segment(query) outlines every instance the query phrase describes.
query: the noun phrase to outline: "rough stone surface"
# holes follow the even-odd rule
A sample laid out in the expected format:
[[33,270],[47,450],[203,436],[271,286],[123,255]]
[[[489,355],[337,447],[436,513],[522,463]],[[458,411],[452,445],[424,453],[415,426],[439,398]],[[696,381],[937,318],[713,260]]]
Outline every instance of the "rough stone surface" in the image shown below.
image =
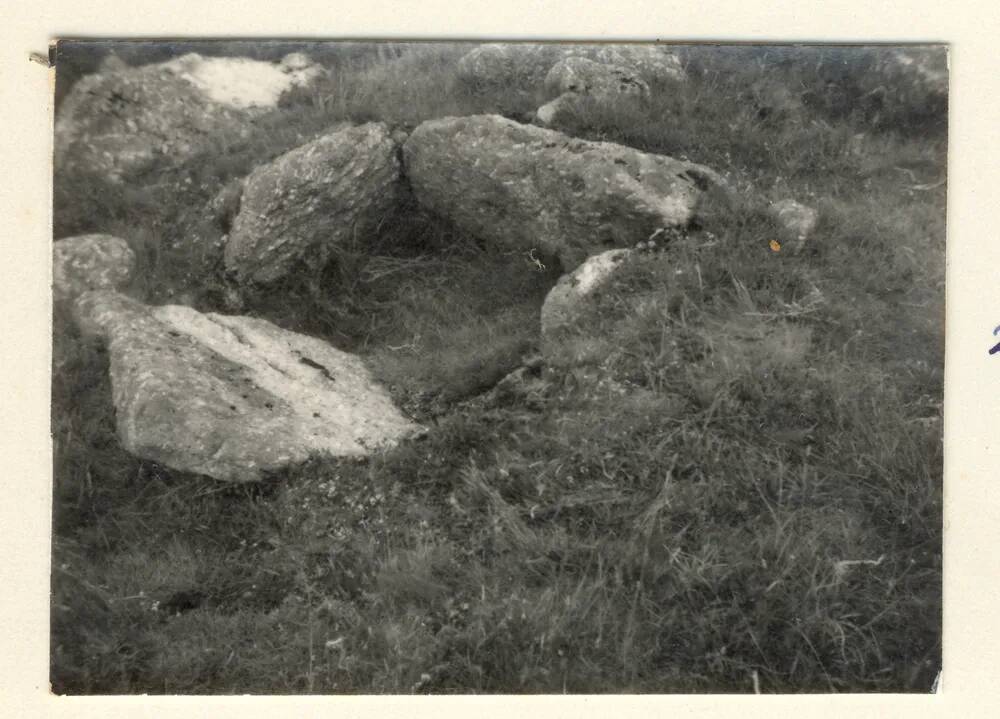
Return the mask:
[[578,317],[585,299],[607,283],[624,261],[634,253],[628,249],[615,249],[592,256],[572,272],[563,276],[547,295],[541,310],[541,328],[543,343],[549,340],[561,329],[569,325]]
[[225,264],[242,282],[267,283],[286,275],[299,260],[322,264],[341,246],[356,239],[363,241],[380,219],[392,211],[398,201],[401,188],[398,148],[383,123],[371,123],[336,131],[289,152],[267,165],[257,168],[244,182],[242,195],[225,250]]
[[523,44],[491,43],[477,46],[459,60],[457,71],[458,79],[473,87],[485,90],[498,89],[532,91],[542,85],[549,70],[558,62],[570,57],[581,57],[600,63],[619,66],[635,72],[645,82],[684,81],[685,74],[678,58],[670,49],[657,45],[592,45],[528,43]]
[[63,102],[55,126],[55,162],[57,171],[79,171],[95,173],[111,181],[126,181],[160,166],[176,166],[214,145],[214,137],[222,131],[245,136],[251,123],[274,108],[285,91],[312,83],[325,71],[312,63],[299,68],[303,58],[288,57],[285,63],[266,63],[243,58],[206,58],[193,53],[162,63],[131,68],[119,62],[105,63],[99,72],[85,77],[75,84]]
[[118,432],[123,447],[132,454],[181,471],[204,474],[226,481],[241,482],[259,480],[264,474],[323,452],[336,456],[362,456],[420,430],[397,411],[386,392],[375,383],[359,358],[335,349],[317,339],[283,330],[262,319],[201,313],[184,306],[149,307],[109,290],[83,294],[75,304],[76,319],[85,333],[96,335],[107,341]]
[[469,86],[486,91],[493,91],[498,89],[531,91],[542,84],[548,71],[566,53],[561,46],[550,44],[517,44],[491,43],[478,46],[462,57],[458,62],[457,77]]
[[792,239],[793,243],[793,251],[800,251],[816,227],[818,220],[818,212],[814,209],[791,199],[786,199],[772,204],[772,212]]
[[549,126],[553,124],[561,113],[572,107],[580,99],[575,93],[565,93],[539,107],[535,114],[535,121],[543,126]]
[[584,56],[597,62],[624,67],[636,73],[639,77],[647,82],[662,82],[666,81],[681,82],[686,81],[686,74],[676,54],[670,49],[660,45],[644,44],[619,45],[604,45],[586,46]]
[[620,145],[577,140],[552,130],[520,124],[495,115],[430,120],[418,126],[404,146],[404,161],[410,183],[418,202],[471,234],[520,250],[535,248],[549,254],[558,254],[566,271],[574,268],[589,255],[613,247],[631,246],[661,227],[684,226],[695,218],[702,198],[713,188],[724,185],[719,175],[705,167],[664,156],[648,154]]
[[541,106],[536,112],[535,119],[544,126],[552,125],[560,113],[578,103],[582,97],[588,97],[602,104],[620,103],[623,98],[639,100],[649,97],[650,91],[648,84],[633,71],[621,66],[597,62],[583,57],[573,56],[561,60],[552,67],[545,79],[545,91],[547,96],[556,98]]
[[135,255],[125,240],[107,234],[91,234],[57,240],[53,245],[53,288],[54,298],[57,302],[70,300],[87,291],[101,289],[122,289],[130,282],[135,268]]
[[568,92],[604,98],[610,98],[621,95],[648,96],[650,86],[632,71],[622,66],[597,62],[583,57],[569,57],[558,62],[550,69],[545,79],[545,89],[551,98]]

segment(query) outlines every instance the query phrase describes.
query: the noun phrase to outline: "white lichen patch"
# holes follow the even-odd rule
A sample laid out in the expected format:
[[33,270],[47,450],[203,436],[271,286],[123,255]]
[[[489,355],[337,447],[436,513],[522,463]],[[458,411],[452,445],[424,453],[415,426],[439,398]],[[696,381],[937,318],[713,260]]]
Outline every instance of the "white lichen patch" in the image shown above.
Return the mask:
[[296,87],[306,85],[316,79],[323,71],[321,67],[310,63],[300,52],[290,56],[279,64],[235,57],[207,58],[192,52],[163,65],[192,84],[213,102],[236,108],[274,108],[283,94]]

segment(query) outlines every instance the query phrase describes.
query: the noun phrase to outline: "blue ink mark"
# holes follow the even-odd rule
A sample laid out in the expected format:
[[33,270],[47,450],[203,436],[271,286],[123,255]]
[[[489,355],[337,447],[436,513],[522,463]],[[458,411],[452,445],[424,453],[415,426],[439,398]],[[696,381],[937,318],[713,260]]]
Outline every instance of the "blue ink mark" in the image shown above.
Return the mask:
[[[992,355],[1000,352],[1000,343],[998,343],[989,350],[989,354]],[[998,326],[993,330],[993,335],[996,336],[1000,331],[1000,326]]]

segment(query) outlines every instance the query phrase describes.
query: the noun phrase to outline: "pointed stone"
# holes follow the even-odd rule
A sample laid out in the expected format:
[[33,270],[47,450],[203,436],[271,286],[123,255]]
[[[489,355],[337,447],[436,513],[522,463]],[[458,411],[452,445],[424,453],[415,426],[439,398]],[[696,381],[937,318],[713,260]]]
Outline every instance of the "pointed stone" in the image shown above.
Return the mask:
[[262,319],[201,313],[183,306],[150,307],[112,291],[97,291],[80,296],[74,308],[83,333],[102,337],[108,347],[118,434],[123,447],[132,454],[180,471],[204,474],[224,481],[247,482],[315,455],[362,456],[391,445],[421,429],[401,414],[358,357],[342,352],[317,339],[284,330]]

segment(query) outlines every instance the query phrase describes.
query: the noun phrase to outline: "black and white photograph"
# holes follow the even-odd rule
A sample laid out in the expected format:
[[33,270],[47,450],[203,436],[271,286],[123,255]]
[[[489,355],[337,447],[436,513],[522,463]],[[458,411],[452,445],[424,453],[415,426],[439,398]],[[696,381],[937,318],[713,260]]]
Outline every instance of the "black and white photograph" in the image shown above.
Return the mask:
[[52,516],[49,682],[56,695],[930,694],[942,673],[943,432],[949,65],[948,45],[220,39],[58,39],[48,58],[55,68],[52,194]]

